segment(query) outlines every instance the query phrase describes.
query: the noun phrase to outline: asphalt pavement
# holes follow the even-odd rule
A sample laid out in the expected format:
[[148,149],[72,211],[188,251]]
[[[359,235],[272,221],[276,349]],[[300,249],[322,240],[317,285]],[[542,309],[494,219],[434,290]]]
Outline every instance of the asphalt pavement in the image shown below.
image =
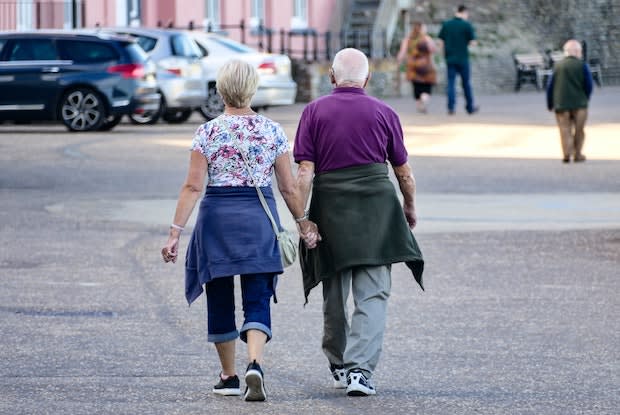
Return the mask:
[[[417,182],[419,225],[415,232],[426,259],[426,293],[419,290],[404,265],[395,265],[383,354],[374,378],[378,391],[375,397],[351,398],[330,387],[331,379],[321,349],[321,292],[313,291],[305,308],[298,265],[285,270],[278,287],[278,303],[272,306],[274,339],[267,345],[264,367],[269,401],[255,404],[210,393],[220,369],[214,347],[207,343],[204,299],[189,307],[185,304],[182,263],[164,265],[158,252],[165,241],[178,191],[186,173],[189,142],[201,119],[197,115],[183,125],[134,126],[124,122],[109,133],[68,133],[61,125],[0,125],[0,414],[197,414],[201,413],[340,414],[616,414],[620,405],[620,144],[620,87],[595,89],[586,132],[586,163],[561,164],[559,139],[553,116],[544,109],[544,95],[535,91],[479,97],[480,114],[447,116],[444,96],[434,95],[429,114],[417,114],[409,97],[388,100],[399,113]],[[281,123],[292,141],[303,104],[269,110],[264,114]],[[243,345],[237,351],[237,370],[242,374],[247,364]],[[292,226],[280,200],[280,214]]]

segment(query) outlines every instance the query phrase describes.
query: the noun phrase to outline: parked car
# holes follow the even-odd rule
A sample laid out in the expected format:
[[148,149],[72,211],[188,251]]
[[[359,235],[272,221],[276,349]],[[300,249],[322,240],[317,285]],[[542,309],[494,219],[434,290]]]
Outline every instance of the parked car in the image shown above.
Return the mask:
[[257,92],[253,98],[251,105],[254,109],[266,108],[272,106],[294,104],[296,95],[297,85],[291,75],[291,61],[287,55],[262,53],[248,46],[223,36],[212,33],[189,31],[190,36],[195,40],[202,53],[204,62],[207,69],[208,95],[206,102],[200,107],[200,111],[207,121],[223,113],[224,105],[215,87],[217,71],[227,61],[234,58],[244,60],[256,66],[260,76],[260,80]]
[[66,31],[34,31],[30,32],[0,32],[0,121],[10,120],[20,122],[38,120],[59,120],[71,131],[109,130],[119,123],[123,115],[138,112],[148,112],[159,107],[160,98],[155,77],[155,67],[146,54],[134,41],[125,37],[74,33]]
[[157,66],[157,78],[162,98],[161,113],[134,114],[130,117],[135,123],[150,124],[157,122],[160,116],[166,121],[172,123],[180,123],[186,121],[195,109],[199,108],[205,101],[207,96],[205,71],[201,62],[201,53],[194,42],[185,32],[169,29],[131,28],[113,28],[101,30],[130,36],[136,39],[137,43],[148,53]]

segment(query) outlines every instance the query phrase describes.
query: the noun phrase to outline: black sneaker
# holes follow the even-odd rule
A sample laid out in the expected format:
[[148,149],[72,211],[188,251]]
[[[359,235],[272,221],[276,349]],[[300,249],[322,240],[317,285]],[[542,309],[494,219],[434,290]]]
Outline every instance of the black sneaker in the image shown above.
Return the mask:
[[228,377],[226,380],[223,380],[220,373],[219,379],[220,378],[219,382],[213,388],[213,393],[220,395],[227,396],[240,396],[240,382],[238,376],[236,375]]
[[244,401],[265,401],[267,396],[264,386],[264,381],[263,372],[259,364],[255,360],[248,365],[245,376],[246,388],[244,396]]
[[350,371],[348,375],[348,385],[346,391],[348,396],[364,396],[375,395],[376,391],[371,381],[360,371],[355,369]]

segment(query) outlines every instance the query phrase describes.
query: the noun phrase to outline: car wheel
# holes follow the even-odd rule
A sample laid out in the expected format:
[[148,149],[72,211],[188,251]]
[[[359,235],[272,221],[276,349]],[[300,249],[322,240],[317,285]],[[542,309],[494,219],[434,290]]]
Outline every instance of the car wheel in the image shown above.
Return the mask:
[[61,101],[60,110],[60,118],[64,125],[71,131],[94,131],[99,129],[105,120],[105,107],[103,102],[98,93],[88,88],[76,88],[65,93]]
[[222,99],[216,90],[215,86],[211,86],[208,90],[208,95],[206,101],[199,109],[200,112],[207,121],[209,121],[217,117],[223,113],[224,109],[224,103]]
[[179,123],[183,123],[189,119],[192,113],[192,109],[185,109],[183,110],[170,110],[163,113],[162,118],[169,123],[175,124]]
[[109,131],[119,124],[122,118],[122,115],[110,115],[108,116],[107,116],[103,123],[99,128],[99,131]]
[[156,110],[146,111],[142,113],[138,114],[139,113],[133,113],[129,115],[131,123],[141,125],[151,125],[157,123],[165,107],[165,103],[163,99],[160,102],[160,106]]

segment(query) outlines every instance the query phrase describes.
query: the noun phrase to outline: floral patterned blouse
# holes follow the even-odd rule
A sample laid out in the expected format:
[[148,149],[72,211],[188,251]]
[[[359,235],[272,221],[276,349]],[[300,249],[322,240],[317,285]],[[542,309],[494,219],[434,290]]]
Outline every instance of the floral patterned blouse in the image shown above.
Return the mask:
[[[225,114],[200,126],[196,132],[191,147],[191,151],[198,151],[206,157],[208,164],[208,186],[254,186],[254,181],[248,179],[248,172],[239,150],[239,145],[248,158],[253,178],[258,186],[265,187],[271,185],[271,179],[276,158],[289,151],[289,143],[281,125],[261,115],[246,115],[242,116]],[[231,137],[227,129],[219,123],[226,123],[227,127],[234,133],[236,137]]]

